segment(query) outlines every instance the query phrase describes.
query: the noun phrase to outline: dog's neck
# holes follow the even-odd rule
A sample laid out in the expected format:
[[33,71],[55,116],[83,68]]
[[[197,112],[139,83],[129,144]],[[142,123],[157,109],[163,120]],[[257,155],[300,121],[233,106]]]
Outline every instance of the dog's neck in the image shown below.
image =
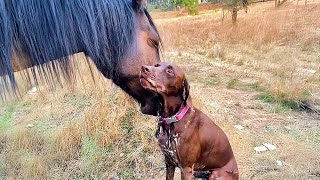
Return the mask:
[[174,96],[158,95],[162,97],[163,103],[162,101],[162,106],[160,108],[160,112],[159,110],[160,116],[165,118],[170,117],[176,115],[182,106],[183,105],[183,101],[180,96]]

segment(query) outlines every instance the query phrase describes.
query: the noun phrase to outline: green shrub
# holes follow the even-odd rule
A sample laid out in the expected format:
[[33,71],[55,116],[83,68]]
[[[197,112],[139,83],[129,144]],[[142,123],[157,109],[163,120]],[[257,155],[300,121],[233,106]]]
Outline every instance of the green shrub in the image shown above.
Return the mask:
[[167,11],[171,11],[175,9],[175,6],[174,5],[170,3],[171,4],[165,4],[160,7],[162,9],[160,10]]
[[154,11],[156,9],[156,5],[150,4],[150,2],[147,6],[147,10],[150,12]]
[[172,4],[175,6],[182,6],[186,8],[189,12],[189,14],[194,14],[192,15],[198,14],[198,10],[199,2],[198,0],[172,0]]
[[172,4],[176,6],[183,6],[184,4],[184,0],[172,0]]
[[193,15],[194,15],[198,14],[198,10],[199,2],[198,0],[183,0],[183,5],[187,10],[188,8],[189,13]]

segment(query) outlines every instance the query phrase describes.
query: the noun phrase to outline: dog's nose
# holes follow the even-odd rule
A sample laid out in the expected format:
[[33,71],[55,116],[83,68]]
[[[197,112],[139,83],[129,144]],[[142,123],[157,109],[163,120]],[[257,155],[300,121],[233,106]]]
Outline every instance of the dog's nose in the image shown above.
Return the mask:
[[146,66],[142,66],[142,72],[150,72],[150,69]]

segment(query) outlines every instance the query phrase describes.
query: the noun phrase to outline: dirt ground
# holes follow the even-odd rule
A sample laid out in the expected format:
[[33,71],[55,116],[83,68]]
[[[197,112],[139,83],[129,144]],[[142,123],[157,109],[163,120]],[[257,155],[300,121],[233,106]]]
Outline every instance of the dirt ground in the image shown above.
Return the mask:
[[[229,80],[233,78],[226,76],[226,70],[214,65],[209,65],[205,58],[184,54],[180,56],[171,55],[168,59],[184,66],[191,77],[204,80],[204,82],[195,81],[191,81],[191,91],[192,97],[196,97],[197,101],[202,109],[213,117],[214,121],[226,132],[232,145],[240,169],[241,179],[319,179],[320,156],[319,149],[319,127],[320,129],[319,115],[312,113],[290,111],[281,113],[274,112],[273,105],[257,100],[257,96],[259,93],[249,87],[237,87],[233,89],[226,88]],[[276,146],[277,150],[258,153],[254,151],[254,147],[262,145],[264,143],[270,143]],[[212,86],[211,83],[212,78],[218,78],[218,83]],[[243,129],[239,130],[234,127],[236,125],[242,125]],[[282,166],[277,165],[277,160],[283,162]],[[209,73],[214,73],[216,77],[211,77]],[[246,79],[246,82],[253,82]],[[183,60],[188,58],[188,61]]]
[[[211,23],[207,18],[219,19],[221,16],[214,16],[210,13],[219,14],[219,10],[200,12],[200,17],[174,17],[170,19],[159,17],[160,32],[165,32],[165,38],[171,38],[176,35],[169,36],[171,25],[177,23],[185,32],[188,25],[193,28],[202,28],[202,30],[189,30],[201,34],[191,38],[186,38],[177,43],[183,44],[191,48],[173,48],[174,51],[165,53],[165,58],[184,66],[191,82],[192,97],[196,97],[202,109],[213,117],[215,121],[228,135],[239,165],[241,179],[320,179],[320,118],[319,113],[287,109],[276,103],[269,103],[264,99],[258,98],[263,93],[260,86],[271,89],[275,87],[276,91],[284,91],[290,94],[290,90],[299,91],[297,87],[312,87],[314,93],[313,98],[319,98],[319,83],[305,83],[313,74],[299,73],[301,67],[308,69],[316,69],[315,75],[319,73],[319,39],[320,35],[319,28],[319,22],[312,13],[319,13],[319,2],[311,1],[309,7],[297,1],[288,1],[278,9],[274,8],[272,3],[263,3],[250,6],[248,15],[239,10],[238,22],[237,26],[251,26],[251,29],[243,27],[242,31],[247,31],[248,36],[238,32],[228,34],[222,31],[227,31],[228,24],[221,31],[215,30],[213,36],[210,28],[218,28],[215,23]],[[294,22],[298,23],[290,27],[300,29],[295,38],[290,37],[294,32],[282,36],[280,29]],[[275,151],[256,152],[254,148],[264,143],[271,143],[277,147]],[[302,49],[305,43],[309,38],[318,40],[307,47],[318,49],[312,52],[305,53]],[[200,46],[213,50],[213,57],[210,51],[204,50]],[[241,125],[244,129],[238,130],[234,125]],[[286,72],[290,72],[291,76],[283,77]],[[267,32],[259,37],[255,34]],[[213,42],[206,41],[213,37]],[[264,25],[253,21],[261,21]],[[251,42],[244,40],[252,38]],[[317,32],[312,35],[309,31]],[[250,31],[257,33],[250,35]],[[268,22],[268,16],[272,21]],[[199,44],[193,44],[196,40]],[[216,55],[222,53],[222,57]],[[232,40],[230,36],[236,37]],[[282,25],[277,25],[277,21]]]

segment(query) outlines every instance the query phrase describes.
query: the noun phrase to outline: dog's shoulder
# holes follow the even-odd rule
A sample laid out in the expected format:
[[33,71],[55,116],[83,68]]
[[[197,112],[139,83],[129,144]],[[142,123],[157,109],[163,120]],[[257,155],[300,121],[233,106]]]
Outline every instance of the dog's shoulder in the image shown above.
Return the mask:
[[213,119],[211,118],[205,113],[199,109],[197,108],[193,108],[194,110],[194,121],[199,123],[200,126],[207,125],[205,126],[209,125],[213,125],[216,126],[216,124],[215,124]]

